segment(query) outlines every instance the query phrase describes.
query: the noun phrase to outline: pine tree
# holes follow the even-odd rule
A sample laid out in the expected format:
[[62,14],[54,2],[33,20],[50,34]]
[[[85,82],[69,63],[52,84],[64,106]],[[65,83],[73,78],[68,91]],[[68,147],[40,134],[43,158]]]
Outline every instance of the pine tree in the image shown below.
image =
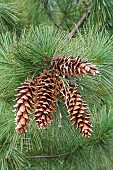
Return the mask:
[[[112,31],[113,5],[112,1],[95,0],[90,2],[86,0],[75,1],[71,0],[62,1],[58,0],[52,1],[34,1],[19,0],[21,1],[5,0],[0,5],[1,24],[0,35],[0,43],[1,47],[0,52],[0,166],[2,170],[6,169],[13,170],[25,169],[29,170],[36,169],[60,169],[95,170],[99,169],[106,170],[113,170],[113,155],[112,151],[113,137],[113,110],[112,106],[113,88],[113,42]],[[16,121],[13,111],[12,113],[14,103],[15,105]],[[64,66],[69,60],[70,67]],[[72,69],[76,65],[76,72]],[[45,69],[53,72],[44,72]],[[48,100],[45,102],[45,95]],[[90,137],[91,138],[85,138],[81,136]],[[76,105],[74,113],[73,108]],[[15,128],[15,120],[16,122],[16,131]],[[59,82],[58,85],[54,83]],[[28,133],[21,133],[25,131]],[[14,101],[16,96],[16,101]]]

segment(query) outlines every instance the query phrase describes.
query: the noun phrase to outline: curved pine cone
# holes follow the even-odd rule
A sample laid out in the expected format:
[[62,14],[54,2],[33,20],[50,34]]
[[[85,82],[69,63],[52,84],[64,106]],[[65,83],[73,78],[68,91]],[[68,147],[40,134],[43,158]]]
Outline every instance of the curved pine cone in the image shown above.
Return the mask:
[[81,61],[81,58],[79,56],[75,59],[73,55],[72,55],[68,57],[63,56],[63,57],[54,56],[52,60],[52,70],[54,70],[58,75],[68,77],[81,75],[79,76],[82,76],[87,74],[91,75],[95,75],[94,76],[98,74],[99,73],[97,69],[94,65],[87,61]]
[[82,133],[82,136],[84,136],[88,138],[89,138],[91,134],[89,133],[92,131],[92,127],[93,127],[91,123],[89,121],[91,115],[87,112],[87,107],[86,109],[87,104],[81,99],[80,93],[76,90],[74,85],[73,84],[69,84],[69,86],[65,88],[65,91],[63,90],[65,94],[65,104],[68,110],[69,115],[71,119],[69,120],[73,122],[72,126],[73,125],[77,125],[77,128],[80,128],[80,132]]
[[16,91],[18,92],[17,97],[15,101],[16,103],[13,107],[15,108],[16,114],[15,123],[16,121],[16,128],[15,128],[18,133],[21,134],[25,132],[27,132],[27,127],[29,124],[29,115],[31,111],[32,105],[34,102],[34,94],[33,94],[35,90],[35,82],[33,81],[31,82],[27,80],[23,83],[22,82],[22,87],[18,87]]
[[45,129],[48,123],[52,124],[51,123],[53,120],[52,112],[53,113],[55,109],[55,102],[58,100],[56,99],[58,84],[57,86],[57,81],[58,77],[53,73],[46,70],[44,70],[44,72],[39,75],[41,76],[37,77],[37,88],[35,94],[37,96],[36,98],[36,102],[34,106],[35,110],[34,114],[35,118],[34,119],[36,122],[38,128],[42,128]]

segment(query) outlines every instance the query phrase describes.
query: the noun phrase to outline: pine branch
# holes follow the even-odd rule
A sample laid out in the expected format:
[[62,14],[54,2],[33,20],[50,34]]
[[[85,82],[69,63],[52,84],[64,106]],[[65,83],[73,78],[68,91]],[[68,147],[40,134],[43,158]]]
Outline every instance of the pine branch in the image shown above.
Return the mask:
[[89,15],[90,13],[90,11],[86,11],[78,22],[79,23],[75,24],[74,28],[72,30],[68,35],[68,37],[70,40],[73,36],[81,26],[82,26]]
[[44,6],[45,10],[47,13],[50,19],[55,25],[56,27],[62,30],[62,27],[57,23],[56,22],[55,18],[53,16],[49,7],[48,6],[48,0],[45,0],[44,2]]

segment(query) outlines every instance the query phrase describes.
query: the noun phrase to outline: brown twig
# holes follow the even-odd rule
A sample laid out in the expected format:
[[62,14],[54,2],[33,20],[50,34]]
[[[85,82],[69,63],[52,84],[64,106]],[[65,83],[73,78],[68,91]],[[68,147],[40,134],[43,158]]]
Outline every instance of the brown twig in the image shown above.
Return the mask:
[[90,12],[91,11],[86,11],[78,22],[74,27],[70,33],[68,34],[68,38],[71,39],[75,33],[75,31],[76,33],[79,28],[80,27],[81,27],[88,16],[89,16]]
[[[75,153],[80,149],[84,148],[85,147],[91,146],[93,144],[101,142],[100,141],[100,139],[98,138],[95,140],[93,139],[86,143],[86,141],[82,146],[80,145],[76,146],[71,150],[70,151],[63,154],[53,155],[40,155],[30,156],[30,158],[35,158],[33,159],[42,158],[62,158],[70,155],[71,154]],[[77,156],[76,159],[78,159]]]
[[30,156],[30,158],[36,158],[34,159],[39,158],[62,158],[70,155],[71,154],[75,153],[76,151],[77,150],[81,148],[81,145],[78,145],[77,148],[74,148],[68,152],[64,153],[65,154],[52,155],[38,155]]
[[68,156],[70,153],[71,152],[67,152],[67,153],[56,155],[42,155],[30,156],[30,158],[60,158]]
[[62,27],[58,24],[57,23],[51,12],[49,7],[48,6],[48,0],[45,0],[44,3],[44,7],[50,19],[55,25],[57,28],[62,29]]

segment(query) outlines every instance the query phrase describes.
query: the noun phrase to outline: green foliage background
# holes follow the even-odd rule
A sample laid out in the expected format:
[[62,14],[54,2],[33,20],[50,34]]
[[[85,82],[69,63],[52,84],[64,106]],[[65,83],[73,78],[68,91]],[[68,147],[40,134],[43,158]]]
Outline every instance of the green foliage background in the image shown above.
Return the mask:
[[[100,170],[113,170],[113,106],[113,52],[113,22],[113,0],[96,0],[92,1],[82,0],[79,1],[75,0],[54,0],[56,1],[48,0],[15,0],[3,0],[0,4],[0,164],[1,170],[51,170],[76,170]],[[89,60],[96,65],[100,73],[98,77],[91,77],[91,76],[72,78],[72,81],[76,82],[83,98],[88,104],[90,113],[92,113],[93,132],[90,139],[82,138],[77,129],[71,126],[67,112],[63,107],[60,101],[58,103],[62,116],[62,127],[58,128],[58,109],[54,114],[54,123],[45,130],[41,130],[37,129],[35,123],[31,119],[31,124],[27,133],[26,134],[18,135],[15,130],[13,107],[16,92],[14,91],[26,78],[31,79],[42,72],[44,68],[48,68],[53,55],[62,55],[64,52],[66,56],[73,54],[75,57],[79,55],[84,60]],[[68,34],[73,28],[88,9],[90,14],[82,26],[78,30],[74,36],[69,41]],[[37,155],[39,156],[44,155],[53,156],[53,158],[32,158]],[[54,158],[55,154],[59,157]]]

